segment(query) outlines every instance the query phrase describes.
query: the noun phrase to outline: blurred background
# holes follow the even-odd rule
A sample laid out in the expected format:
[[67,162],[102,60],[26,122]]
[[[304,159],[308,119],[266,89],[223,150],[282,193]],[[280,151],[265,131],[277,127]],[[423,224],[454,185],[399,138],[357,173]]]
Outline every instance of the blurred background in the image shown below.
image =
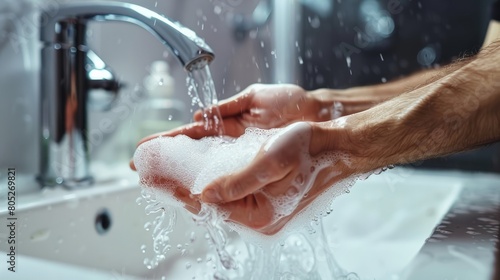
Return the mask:
[[[127,0],[157,12],[192,29],[212,47],[216,56],[211,69],[219,99],[228,98],[253,83],[296,83],[307,89],[323,88],[343,88],[388,82],[420,70],[444,65],[457,58],[477,52],[483,43],[491,16],[493,0],[468,1],[464,0],[349,0],[297,0],[283,1],[261,0]],[[124,164],[132,157],[136,142],[142,137],[140,128],[148,97],[143,80],[151,74],[151,63],[160,60],[168,62],[173,94],[167,97],[184,105],[172,108],[172,126],[190,121],[193,111],[186,84],[186,73],[166,48],[148,32],[132,24],[107,22],[92,24],[88,33],[90,46],[107,64],[125,85],[109,110],[96,109],[89,113],[90,122],[89,135],[93,160]],[[20,172],[36,173],[38,163],[39,81],[40,61],[38,34],[40,7],[57,8],[64,0],[3,0],[0,4],[0,117],[0,164],[1,168],[16,167]],[[419,167],[474,170],[500,172],[500,146],[496,144],[471,152],[414,164]],[[112,122],[112,128],[103,132],[98,125],[104,119]]]

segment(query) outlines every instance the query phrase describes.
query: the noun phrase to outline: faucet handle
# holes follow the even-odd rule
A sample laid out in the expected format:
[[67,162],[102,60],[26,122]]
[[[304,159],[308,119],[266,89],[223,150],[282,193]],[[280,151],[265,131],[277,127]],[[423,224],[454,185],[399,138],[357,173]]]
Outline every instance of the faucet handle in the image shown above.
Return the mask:
[[120,90],[126,85],[117,79],[112,69],[105,64],[105,63],[96,53],[89,49],[87,52],[87,56],[85,68],[89,85],[89,107],[95,110],[103,111],[107,111],[112,108],[112,104],[116,101]]

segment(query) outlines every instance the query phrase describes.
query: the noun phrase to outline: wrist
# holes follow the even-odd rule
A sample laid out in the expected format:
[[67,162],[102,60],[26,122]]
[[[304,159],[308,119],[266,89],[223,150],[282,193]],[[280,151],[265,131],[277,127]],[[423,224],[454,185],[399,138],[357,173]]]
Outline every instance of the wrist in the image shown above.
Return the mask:
[[329,98],[329,91],[331,90],[325,89],[318,89],[314,90],[308,91],[306,93],[307,98],[311,100],[316,108],[317,116],[311,121],[319,122],[328,121],[333,119],[332,109],[335,101],[331,98]]
[[[406,94],[396,99],[387,102],[368,110],[331,121],[318,124],[313,128],[314,142],[320,152],[339,152],[347,156],[354,174],[365,173],[391,164],[406,163],[418,157],[415,153],[420,151],[416,148],[432,126],[420,125],[416,127],[412,124],[415,112],[420,110],[418,105],[426,103],[429,99],[428,94]],[[417,122],[428,123],[432,120],[433,116],[428,116],[424,118],[417,118]]]
[[340,155],[345,158],[343,170],[351,174],[358,174],[368,172],[379,167],[376,162],[372,161],[365,155],[362,142],[363,142],[356,134],[358,133],[359,129],[352,126],[349,120],[353,116],[346,116],[327,122],[311,123],[312,131],[310,151],[312,156],[317,156],[328,153],[334,153]]
[[357,113],[366,110],[395,96],[397,92],[390,86],[386,84],[380,86],[370,86],[356,87],[345,89],[320,89],[309,92],[309,95],[317,101],[323,113],[322,118],[316,121],[329,121],[340,117]]

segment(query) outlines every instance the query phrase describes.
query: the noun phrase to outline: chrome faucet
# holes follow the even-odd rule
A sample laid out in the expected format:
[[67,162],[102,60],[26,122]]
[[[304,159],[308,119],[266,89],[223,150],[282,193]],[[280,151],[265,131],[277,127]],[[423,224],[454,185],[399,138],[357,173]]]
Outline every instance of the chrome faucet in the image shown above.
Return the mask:
[[85,64],[88,59],[89,48],[86,41],[86,30],[88,21],[122,21],[134,23],[148,30],[168,47],[187,71],[203,68],[213,60],[214,56],[210,47],[192,31],[146,8],[136,5],[118,2],[93,2],[87,3],[62,5],[55,11],[47,12],[48,17],[42,17],[40,38],[43,44],[41,52],[41,94],[40,169],[37,178],[42,186],[62,185],[66,187],[73,188],[92,184],[93,180],[89,170],[89,150],[87,138],[87,104],[89,92],[97,84],[90,80]]

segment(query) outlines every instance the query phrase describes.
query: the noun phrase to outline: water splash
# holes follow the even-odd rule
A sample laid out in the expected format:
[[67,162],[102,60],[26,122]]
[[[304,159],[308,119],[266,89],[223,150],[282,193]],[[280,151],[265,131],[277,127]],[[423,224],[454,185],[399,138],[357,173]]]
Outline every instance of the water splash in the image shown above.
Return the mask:
[[[158,266],[160,262],[165,259],[167,253],[171,247],[169,234],[173,232],[177,216],[176,210],[172,207],[164,204],[162,201],[158,200],[153,192],[143,188],[141,192],[141,196],[146,203],[145,211],[147,215],[155,214],[160,212],[160,215],[154,218],[153,222],[147,222],[145,225],[145,230],[149,231],[153,228],[152,232],[153,242],[153,249],[155,256],[153,259],[145,258],[144,263],[148,269],[152,269]],[[140,247],[142,253],[145,253],[146,246],[144,245]]]
[[236,262],[230,255],[227,251],[225,247],[227,243],[227,236],[225,232],[221,227],[222,220],[221,222],[222,217],[216,214],[214,209],[209,208],[202,204],[202,208],[198,215],[195,216],[194,219],[197,225],[205,227],[207,230],[210,240],[215,247],[217,254],[219,258],[220,262],[225,269],[236,269]]
[[[215,251],[217,260],[215,260],[207,253],[206,262],[208,270],[204,275],[210,275],[211,279],[233,279],[246,280],[269,279],[304,279],[308,280],[325,279],[334,279],[357,280],[357,275],[352,273],[346,274],[336,263],[328,245],[322,225],[320,216],[316,216],[308,227],[282,236],[280,241],[266,247],[247,242],[243,243],[245,254],[241,253],[241,246],[231,255],[231,249],[235,246],[229,242],[228,233],[232,232],[222,222],[227,218],[215,209],[202,204],[201,211],[192,217],[195,224],[206,229],[206,240]],[[156,197],[155,192],[146,186],[142,192],[142,199],[137,200],[137,204],[146,203],[145,210],[147,214],[159,214],[146,228],[152,230],[154,259],[145,258],[144,263],[149,270],[158,266],[160,262],[166,259],[167,254],[171,248],[169,235],[174,231],[177,217],[177,209]],[[187,79],[188,91],[192,99],[192,104],[197,106],[201,109],[206,130],[214,131],[218,135],[224,135],[224,129],[221,116],[217,106],[218,102],[214,84],[208,66],[204,68],[192,71]],[[186,252],[186,248],[196,239],[193,231],[189,236],[190,243],[178,244],[176,249],[182,257]],[[193,261],[185,263],[185,268],[193,270],[194,266],[202,263],[203,259],[197,256]],[[350,56],[346,60],[350,68]],[[145,251],[146,246],[142,246],[140,250]]]

